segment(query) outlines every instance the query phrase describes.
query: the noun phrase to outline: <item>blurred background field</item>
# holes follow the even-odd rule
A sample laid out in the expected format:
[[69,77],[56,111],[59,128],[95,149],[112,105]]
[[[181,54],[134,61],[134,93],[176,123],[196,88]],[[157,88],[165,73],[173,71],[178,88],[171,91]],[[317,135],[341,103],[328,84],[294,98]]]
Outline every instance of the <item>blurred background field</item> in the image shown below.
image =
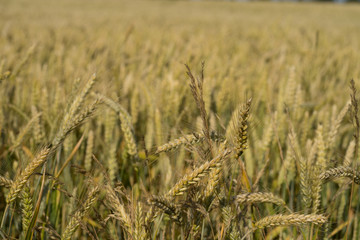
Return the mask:
[[[129,114],[129,136],[124,128],[124,117],[106,104],[98,104],[95,113],[69,134],[42,168],[37,168],[27,182],[29,196],[27,209],[38,209],[36,204],[39,198],[38,212],[31,210],[24,214],[20,197],[10,205],[6,203],[10,185],[0,184],[1,237],[26,238],[31,235],[36,239],[63,238],[67,224],[79,209],[85,208],[86,195],[95,185],[100,188],[97,199],[81,218],[78,228],[71,233],[74,239],[144,239],[242,239],[251,229],[252,224],[263,217],[286,212],[284,208],[268,205],[232,205],[230,198],[245,192],[270,192],[282,198],[292,212],[325,214],[329,218],[323,226],[277,227],[256,231],[245,237],[251,239],[294,239],[304,237],[308,239],[359,239],[360,195],[359,187],[346,180],[325,183],[320,191],[321,197],[319,208],[314,211],[302,201],[303,187],[300,174],[302,170],[301,159],[309,159],[308,173],[320,158],[325,160],[323,171],[345,165],[356,170],[360,162],[354,124],[354,104],[350,104],[349,80],[354,79],[356,87],[360,84],[360,5],[355,4],[255,2],[251,3],[192,1],[20,1],[0,0],[0,176],[15,181],[31,160],[42,148],[53,141],[72,102],[95,72],[96,78],[94,85],[82,104],[87,107],[97,96],[105,96],[121,106],[120,112]],[[160,212],[151,222],[145,213],[152,207],[150,198],[167,193],[181,177],[215,156],[202,156],[184,146],[171,153],[156,154],[156,147],[187,134],[200,133],[203,127],[198,109],[192,96],[184,64],[188,64],[196,77],[201,73],[201,61],[205,61],[204,101],[209,120],[210,129],[224,137],[233,111],[252,97],[248,136],[248,148],[240,159],[231,159],[225,164],[219,186],[211,200],[215,206],[213,211],[208,202],[196,202],[204,208],[199,216],[182,213],[184,223],[178,225],[169,212]],[[105,185],[114,188],[127,212],[129,223],[122,217],[107,219],[115,211],[106,201]],[[33,231],[22,225],[26,217],[32,221]],[[45,187],[41,191],[41,174],[45,170]],[[243,177],[242,162],[249,181],[250,189]],[[136,151],[130,145],[127,136],[133,137]],[[139,226],[145,226],[146,233],[139,233]],[[54,177],[69,159],[59,177]],[[225,203],[221,201],[223,194],[227,196]],[[230,217],[229,208],[236,214]]]

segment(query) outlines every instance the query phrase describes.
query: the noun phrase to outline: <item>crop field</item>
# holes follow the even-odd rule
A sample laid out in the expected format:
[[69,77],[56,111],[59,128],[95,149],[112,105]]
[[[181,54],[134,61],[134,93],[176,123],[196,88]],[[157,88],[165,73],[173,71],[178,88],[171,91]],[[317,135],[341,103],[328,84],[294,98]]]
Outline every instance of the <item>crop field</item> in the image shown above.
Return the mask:
[[360,239],[360,95],[357,91],[360,87],[360,5],[352,4],[303,3],[174,1],[122,1],[108,0],[50,1],[0,0],[0,239],[7,239],[207,239]]

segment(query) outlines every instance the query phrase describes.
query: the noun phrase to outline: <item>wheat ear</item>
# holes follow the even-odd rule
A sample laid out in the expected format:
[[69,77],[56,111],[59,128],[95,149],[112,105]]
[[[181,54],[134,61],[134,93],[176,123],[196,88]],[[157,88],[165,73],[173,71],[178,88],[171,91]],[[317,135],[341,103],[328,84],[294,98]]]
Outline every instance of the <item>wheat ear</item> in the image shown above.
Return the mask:
[[134,240],[142,240],[146,238],[146,232],[144,227],[143,227],[145,223],[144,220],[142,207],[140,202],[139,201],[136,207],[135,214],[134,232]]
[[109,98],[100,94],[95,94],[96,96],[101,98],[103,102],[111,108],[116,112],[118,113],[121,123],[121,130],[123,131],[126,144],[127,144],[128,149],[128,153],[133,156],[137,157],[138,153],[136,143],[135,137],[133,131],[132,121],[131,117],[125,109],[119,104],[115,102]]
[[[223,168],[223,164],[219,164],[218,166],[211,170],[209,174],[209,178],[208,183],[204,191],[204,195],[206,198],[212,196],[215,190],[219,183],[221,175],[221,171]],[[221,153],[225,151],[227,146],[227,142],[226,140],[220,144],[218,151],[218,153]]]
[[38,120],[38,119],[41,115],[41,113],[38,113],[23,127],[18,135],[10,149],[12,150],[18,147],[22,142],[26,134],[30,131],[33,126]]
[[[40,115],[36,120],[34,124],[33,129],[34,138],[36,142],[37,143],[41,143],[43,141],[44,137],[44,133],[41,128]],[[38,115],[38,112],[35,106],[32,106],[31,110],[32,114],[34,117]]]
[[128,153],[133,156],[137,157],[138,152],[137,149],[135,138],[133,133],[131,121],[129,121],[129,120],[124,113],[120,112],[119,115],[119,116],[121,123],[121,130],[123,131],[125,139],[128,149]]
[[165,213],[172,219],[180,223],[182,219],[181,220],[180,212],[174,203],[164,197],[154,197],[148,202],[152,205],[158,209]]
[[200,142],[204,140],[205,138],[203,134],[201,133],[199,134],[195,133],[193,134],[189,134],[173,140],[161,146],[157,147],[155,154],[158,154],[162,152],[166,152],[171,151],[177,148],[182,145],[187,144],[192,145]]
[[286,205],[285,201],[271,193],[255,192],[257,193],[252,193],[240,194],[236,196],[236,202],[241,203],[272,203],[280,206],[284,206]]
[[84,163],[85,168],[88,172],[91,168],[92,161],[92,157],[94,142],[94,134],[92,130],[91,130],[88,135],[86,150],[85,158]]
[[23,232],[26,232],[30,224],[33,214],[33,203],[29,187],[27,186],[25,186],[22,191],[21,198],[22,216],[23,214],[22,219]]
[[83,207],[76,211],[72,217],[71,218],[62,235],[61,239],[64,240],[69,240],[74,233],[77,228],[80,224],[80,223],[83,218],[88,212],[92,206],[95,202],[99,191],[99,187],[95,186],[89,193]]
[[106,197],[106,201],[107,203],[113,211],[114,212],[113,217],[120,221],[125,231],[129,233],[130,234],[132,233],[131,226],[131,220],[127,213],[126,212],[124,206],[120,201],[116,195],[116,194],[113,188],[109,185],[107,185],[106,188],[106,193],[107,191]]
[[62,126],[58,132],[53,140],[52,145],[53,145],[53,149],[56,149],[65,140],[66,136],[78,126],[80,125],[89,117],[95,112],[97,105],[101,99],[97,99],[91,104],[87,107],[81,112],[77,115],[72,118],[64,124]]
[[352,179],[353,179],[354,183],[360,185],[360,173],[350,167],[340,166],[341,167],[332,168],[322,173],[321,172],[320,179],[324,181],[336,178],[342,177],[346,177]]
[[189,174],[185,175],[181,180],[177,182],[173,188],[169,191],[167,195],[171,198],[175,197],[176,196],[183,195],[186,190],[191,186],[196,184],[200,181],[202,177],[206,176],[209,171],[215,168],[217,168],[228,155],[231,151],[230,150],[226,150],[220,154],[216,157],[210,161],[203,164],[199,167],[194,170]]
[[247,135],[248,121],[249,115],[252,99],[250,98],[246,103],[238,108],[233,114],[231,119],[229,123],[229,126],[226,133],[227,137],[233,145],[235,150],[235,153],[237,158],[242,155],[242,154],[247,147]]
[[265,217],[261,219],[254,224],[255,229],[261,229],[267,227],[277,226],[290,225],[295,225],[297,226],[310,223],[318,225],[324,224],[327,220],[327,217],[323,216],[324,215],[312,214],[297,214],[293,213],[295,214],[283,215],[282,214]]
[[350,167],[354,156],[355,145],[355,141],[353,139],[349,144],[344,157],[343,166],[349,167],[349,165]]
[[202,62],[202,67],[201,74],[199,78],[195,78],[193,75],[189,66],[185,64],[185,66],[187,70],[187,74],[190,80],[190,88],[198,108],[200,112],[200,114],[203,124],[203,129],[202,129],[206,140],[211,150],[212,146],[212,145],[210,137],[209,118],[207,113],[206,111],[205,104],[203,96],[204,71],[204,62]]
[[31,162],[27,165],[25,169],[21,174],[21,175],[16,178],[11,187],[6,200],[7,204],[9,204],[15,200],[32,174],[34,173],[34,171],[44,163],[49,155],[50,149],[49,147],[46,147],[40,151]]
[[[179,138],[172,140],[167,143],[160,146],[156,148],[155,154],[159,154],[163,152],[168,152],[174,150],[183,145],[193,145],[197,143],[201,142],[205,140],[205,137],[203,133],[194,133],[192,134],[188,134]],[[222,142],[225,140],[214,131],[211,131],[210,137],[212,141],[217,142]]]
[[0,175],[0,187],[10,188],[12,186],[13,182],[13,181]]
[[72,103],[69,109],[65,115],[63,120],[63,124],[65,125],[69,123],[80,108],[81,107],[83,103],[85,98],[91,89],[95,82],[96,78],[96,74],[93,74],[89,80],[86,84],[84,88],[76,97]]
[[324,171],[327,165],[327,161],[325,157],[326,153],[325,145],[323,137],[323,127],[320,123],[316,131],[316,138],[315,142],[317,147],[317,157],[313,167],[311,176],[312,180],[311,186],[312,198],[312,213],[316,213],[317,212],[320,205],[321,189],[322,185],[321,184],[321,179],[319,178],[320,174]]

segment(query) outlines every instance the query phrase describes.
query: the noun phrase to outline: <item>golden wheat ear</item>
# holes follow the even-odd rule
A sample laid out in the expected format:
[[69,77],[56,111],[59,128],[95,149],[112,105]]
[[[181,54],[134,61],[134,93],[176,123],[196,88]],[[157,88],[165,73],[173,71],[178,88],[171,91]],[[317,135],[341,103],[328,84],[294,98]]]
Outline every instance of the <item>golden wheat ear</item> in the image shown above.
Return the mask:
[[248,122],[250,110],[252,100],[251,98],[244,104],[239,106],[233,113],[226,132],[226,137],[232,145],[234,148],[235,155],[237,158],[240,157],[245,150],[249,146],[247,145],[248,133],[247,131],[248,127]]
[[98,194],[100,190],[98,186],[94,186],[89,193],[85,202],[83,205],[83,207],[76,211],[72,217],[71,217],[69,222],[64,231],[62,234],[61,239],[66,240],[70,240],[75,231],[80,224],[82,220],[86,215],[89,211],[92,206],[96,201]]
[[30,224],[31,220],[33,216],[33,205],[32,196],[30,190],[28,186],[25,186],[22,191],[21,194],[22,220],[23,232],[26,232]]
[[125,141],[127,146],[127,150],[129,154],[130,155],[136,158],[138,158],[138,151],[132,123],[132,119],[128,112],[118,103],[107,97],[100,94],[92,94],[95,96],[102,99],[103,104],[104,103],[117,113],[121,122],[121,126],[120,124],[121,129],[124,134]]
[[[163,152],[169,152],[179,148],[180,146],[187,145],[193,145],[204,141],[205,137],[204,133],[200,132],[193,132],[195,133],[185,135],[179,138],[172,140],[167,143],[157,147],[155,153],[155,154],[159,154]],[[216,142],[223,142],[225,139],[220,135],[214,131],[211,131],[210,135],[211,141]]]
[[266,227],[281,226],[291,225],[298,226],[311,223],[312,224],[319,225],[323,224],[327,222],[327,217],[323,216],[324,215],[312,214],[299,214],[293,213],[295,214],[283,215],[282,214],[265,217],[261,219],[254,224],[255,229],[261,229]]
[[201,121],[202,119],[203,128],[202,130],[210,149],[212,149],[212,144],[210,135],[209,118],[207,111],[206,113],[205,103],[203,95],[204,76],[204,72],[205,64],[203,61],[201,67],[201,72],[199,77],[195,78],[189,66],[186,63],[185,65],[187,72],[186,72],[190,80],[190,86],[191,92],[198,108],[200,113]]
[[113,212],[112,217],[120,221],[121,224],[124,229],[127,233],[132,234],[132,223],[130,218],[127,212],[126,211],[124,206],[120,201],[115,192],[115,191],[112,186],[108,185],[105,186],[106,192],[106,196],[105,200],[107,204]]
[[29,163],[21,174],[20,176],[16,177],[12,184],[9,192],[6,199],[7,204],[11,203],[17,198],[19,194],[23,189],[23,188],[28,180],[38,167],[42,166],[46,160],[50,152],[50,147],[45,147],[37,154],[33,160]]
[[286,205],[285,201],[271,193],[255,192],[257,193],[252,193],[240,194],[236,196],[236,202],[241,203],[272,203],[280,206],[284,206]]
[[189,134],[174,140],[170,141],[167,143],[161,146],[157,147],[155,154],[159,154],[163,152],[168,152],[178,148],[179,147],[186,144],[191,145],[193,145],[197,143],[202,142],[205,138],[204,134],[200,133],[200,134],[195,133],[193,134]]
[[171,219],[179,223],[183,222],[182,221],[180,214],[180,212],[178,208],[175,204],[164,197],[153,197],[149,202],[150,204],[158,209],[162,212],[166,213]]
[[12,180],[0,175],[0,187],[10,188],[12,186],[13,182]]
[[343,166],[339,166],[341,167],[332,168],[325,171],[320,175],[320,179],[324,181],[333,179],[338,178],[345,177],[350,179],[354,181],[354,183],[358,184],[359,186],[360,182],[360,172],[357,171],[350,167]]
[[172,189],[170,190],[166,196],[170,198],[174,198],[174,197],[182,195],[187,191],[189,187],[194,185],[198,183],[203,177],[207,176],[209,172],[213,169],[218,168],[218,166],[222,164],[222,161],[232,152],[229,150],[225,150],[225,151],[221,153],[216,157],[210,161],[203,164],[194,170],[190,173],[186,175],[174,185]]

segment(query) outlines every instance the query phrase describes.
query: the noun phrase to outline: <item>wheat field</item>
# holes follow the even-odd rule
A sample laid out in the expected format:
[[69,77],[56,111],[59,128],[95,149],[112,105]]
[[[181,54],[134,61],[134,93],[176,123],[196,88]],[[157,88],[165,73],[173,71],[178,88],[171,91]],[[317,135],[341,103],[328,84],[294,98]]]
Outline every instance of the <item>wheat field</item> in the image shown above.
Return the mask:
[[122,1],[108,0],[50,1],[0,0],[0,239],[7,239],[310,239],[360,239],[360,144],[359,82],[360,78],[360,5],[336,5],[325,3],[251,3],[191,1]]

